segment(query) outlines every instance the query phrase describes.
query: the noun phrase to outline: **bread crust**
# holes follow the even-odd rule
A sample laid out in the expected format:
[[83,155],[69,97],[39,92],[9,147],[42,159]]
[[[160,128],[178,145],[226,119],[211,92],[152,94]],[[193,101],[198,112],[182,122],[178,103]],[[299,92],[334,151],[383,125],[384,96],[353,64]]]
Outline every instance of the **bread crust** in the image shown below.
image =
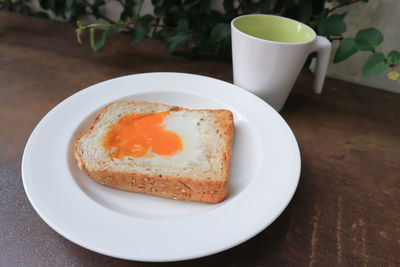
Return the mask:
[[[218,129],[224,130],[218,134],[224,141],[224,147],[220,149],[223,154],[222,159],[221,170],[223,175],[222,179],[213,179],[210,177],[204,177],[204,179],[194,179],[190,177],[175,176],[159,174],[151,174],[136,172],[124,172],[106,169],[92,169],[87,166],[78,151],[79,140],[83,137],[91,132],[101,116],[114,102],[103,108],[93,122],[89,130],[78,135],[74,147],[74,154],[80,169],[84,171],[88,176],[96,182],[115,188],[123,190],[154,195],[173,199],[197,201],[211,203],[218,203],[225,199],[228,191],[229,171],[229,165],[231,157],[231,150],[234,134],[233,113],[227,110],[216,110],[215,116],[219,126]],[[172,106],[170,110],[189,110],[180,107]],[[136,104],[145,104],[149,102],[127,101],[117,101],[120,102],[133,102]],[[205,112],[210,110],[201,110]]]

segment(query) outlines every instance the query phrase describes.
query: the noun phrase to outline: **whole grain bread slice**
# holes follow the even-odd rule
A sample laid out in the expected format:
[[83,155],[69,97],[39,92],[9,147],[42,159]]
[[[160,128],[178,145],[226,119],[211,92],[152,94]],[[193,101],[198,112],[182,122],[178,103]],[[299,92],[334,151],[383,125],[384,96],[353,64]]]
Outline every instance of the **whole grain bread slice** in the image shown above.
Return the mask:
[[[192,110],[156,103],[133,101],[117,101],[106,106],[97,116],[89,130],[80,134],[77,138],[75,144],[75,157],[81,170],[96,182],[119,189],[155,195],[167,198],[198,201],[212,203],[218,203],[226,197],[229,177],[229,167],[234,130],[233,114],[227,110]],[[195,157],[182,157],[176,156],[157,159],[127,157],[121,158],[111,158],[102,144],[104,137],[110,128],[125,116],[134,113],[140,115],[151,114],[167,111],[172,116],[190,119],[198,134],[194,141],[197,147]]]

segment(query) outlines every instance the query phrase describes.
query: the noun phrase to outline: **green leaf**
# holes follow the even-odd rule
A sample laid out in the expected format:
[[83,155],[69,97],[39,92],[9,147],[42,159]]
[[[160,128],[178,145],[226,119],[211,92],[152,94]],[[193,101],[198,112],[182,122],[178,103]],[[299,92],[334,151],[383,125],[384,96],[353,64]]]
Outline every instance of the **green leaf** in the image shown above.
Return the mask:
[[285,7],[285,5],[284,1],[273,1],[276,3],[272,6],[274,6],[273,11],[273,13],[281,13],[283,8]]
[[67,20],[70,21],[72,20],[74,13],[72,8],[68,8],[68,6],[64,11],[64,15]]
[[241,7],[242,13],[245,14],[249,14],[254,13],[259,10],[257,9],[259,8],[257,3],[253,3],[249,1],[248,2],[244,2],[244,3]]
[[[140,15],[144,0],[140,0],[139,3],[139,5],[137,13],[131,20],[132,22],[133,23],[139,20]],[[133,16],[133,12],[132,10],[132,14]]]
[[132,33],[132,35],[130,43],[133,45],[139,43],[142,38],[146,37],[150,30],[150,29],[148,26],[144,25],[140,25],[135,27]]
[[66,2],[66,6],[64,11],[64,15],[67,20],[70,21],[71,21],[74,16],[75,12],[74,11],[74,4],[75,0],[67,0]]
[[362,68],[362,74],[365,76],[369,76],[378,74],[383,72],[387,69],[387,65],[385,61],[385,57],[383,53],[372,53],[366,60]]
[[91,7],[93,14],[97,19],[99,19],[99,15],[100,15],[99,11],[99,7],[103,5],[105,5],[105,1],[103,0],[96,0],[92,6]]
[[[65,0],[55,0],[54,3],[54,5],[51,9],[54,13],[56,16],[62,16],[63,12],[64,14],[65,8]],[[86,6],[83,4],[82,4],[82,5]]]
[[93,48],[94,52],[96,52],[104,45],[107,36],[112,34],[118,32],[118,30],[122,27],[123,23],[122,21],[119,21],[117,25],[118,26],[112,27],[103,32],[100,38],[94,45],[92,48]]
[[196,32],[201,33],[201,34],[206,36],[208,31],[208,26],[205,22],[204,24],[204,19],[200,16],[199,16],[195,18],[190,20],[191,29]]
[[327,18],[323,19],[320,23],[318,27],[319,34],[324,35],[340,36],[340,35],[346,31],[347,27],[345,22],[343,16],[337,14],[333,14]]
[[66,3],[67,8],[68,7],[72,7],[75,1],[76,0],[67,0]]
[[315,52],[311,52],[313,53],[309,54],[302,68],[302,72],[311,72],[310,70],[311,62],[317,57],[317,53]]
[[201,17],[199,13],[200,13],[199,10],[199,5],[195,4],[197,5],[194,5],[190,6],[188,10],[187,9],[186,14],[189,20],[191,20]]
[[45,19],[49,19],[49,16],[46,12],[40,11],[36,12],[34,14],[35,17],[39,17]]
[[394,50],[390,52],[387,57],[387,64],[390,65],[396,65],[400,64],[400,53],[398,51]]
[[75,8],[76,16],[79,17],[81,15],[85,14],[86,12],[85,13],[86,8],[85,4],[81,3],[76,3]]
[[204,39],[199,39],[197,40],[196,40],[194,49],[191,52],[191,56],[196,56],[201,55],[210,50],[212,50],[213,46],[213,44],[210,40]]
[[290,7],[289,8],[294,6],[295,4],[295,0],[284,0],[284,1],[286,8]]
[[223,0],[223,6],[226,13],[229,13],[234,12],[233,1],[231,0]]
[[92,46],[93,51],[96,52],[104,45],[106,38],[108,34],[108,32],[106,31],[104,31],[101,36],[99,40]]
[[154,14],[159,17],[165,17],[166,11],[166,9],[162,6],[155,6],[154,10]]
[[355,42],[357,46],[360,51],[371,51],[373,50],[381,44],[384,38],[380,31],[374,28],[371,28],[367,29],[358,31],[355,38]]
[[101,6],[105,5],[105,1],[103,0],[95,0],[94,5],[93,3],[92,7],[97,8]]
[[310,0],[301,0],[298,5],[299,11],[299,20],[302,22],[306,23],[310,20],[312,16],[313,10],[312,4]]
[[328,8],[323,8],[319,14],[317,15],[317,19],[321,20],[327,17],[328,14],[330,9]]
[[335,54],[335,56],[333,62],[336,63],[340,62],[348,58],[354,54],[358,51],[357,47],[354,41],[354,38],[346,38],[341,41],[339,46]]
[[286,7],[283,13],[282,14],[283,17],[292,18],[296,18],[297,20],[298,12],[298,8],[295,6],[289,6],[291,7]]
[[231,40],[229,39],[225,39],[221,42],[222,44],[222,45],[219,49],[219,51],[223,56],[227,58],[231,58],[232,57],[232,53]]
[[268,0],[261,0],[259,3],[259,9],[260,13],[265,14],[271,13],[270,12],[270,1]]
[[194,3],[196,0],[185,0],[184,3],[185,5],[189,5]]
[[210,40],[215,41],[219,41],[229,37],[230,37],[231,32],[229,23],[219,23],[213,27],[210,34]]
[[[135,3],[134,0],[125,0],[124,3],[124,5],[122,13],[120,15],[120,20],[121,20],[125,21],[128,17],[129,18],[133,17],[134,8]],[[136,16],[134,17],[135,19],[136,17]]]
[[12,11],[16,11],[15,12],[20,14],[29,15],[31,11],[29,7],[23,2],[17,2],[15,3],[14,4],[14,10]]
[[86,5],[82,3],[77,3],[76,1],[72,0],[67,0],[66,2],[66,6],[61,7],[59,3],[61,2],[57,1],[56,0],[54,8],[50,9],[53,11],[58,15],[59,15],[63,14],[67,20],[71,22],[75,21],[82,15],[86,13]]
[[206,22],[204,22],[204,17],[203,20],[203,24],[205,24],[210,29],[211,29],[217,24],[221,22],[226,21],[224,16],[223,14],[213,10],[213,12],[212,10],[208,16],[207,15]]
[[186,17],[186,12],[183,10],[177,10],[173,11],[169,11],[167,12],[167,16],[165,17],[164,24],[171,25],[171,26],[176,25],[178,24],[179,20],[186,20],[187,16]]
[[40,0],[39,2],[41,7],[46,10],[48,10],[54,6],[54,0]]
[[164,40],[168,34],[168,31],[164,29],[161,29],[157,31],[153,33],[153,34],[152,38],[156,40]]
[[173,52],[178,47],[186,45],[192,38],[192,35],[188,33],[184,32],[181,32],[169,38],[166,42],[166,48],[169,53]]
[[147,23],[151,23],[154,19],[154,17],[152,15],[148,14],[145,15],[139,18],[141,19],[138,19],[142,22]]
[[140,15],[144,0],[140,0],[139,2],[138,13],[137,11],[138,17]]
[[211,0],[201,0],[200,3],[201,4],[200,7],[200,12],[205,13],[209,12],[211,8]]
[[175,30],[176,33],[182,32],[188,30],[189,26],[188,22],[184,19],[180,19],[182,20],[179,20],[177,26]]

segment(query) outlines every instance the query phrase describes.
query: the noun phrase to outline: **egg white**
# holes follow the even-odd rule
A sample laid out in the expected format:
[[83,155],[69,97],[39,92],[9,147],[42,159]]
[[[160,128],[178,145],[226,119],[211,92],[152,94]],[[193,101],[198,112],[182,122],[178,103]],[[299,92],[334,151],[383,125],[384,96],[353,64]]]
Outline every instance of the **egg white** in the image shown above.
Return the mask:
[[168,114],[162,123],[164,129],[178,134],[181,139],[182,145],[182,150],[172,156],[164,156],[153,153],[150,149],[145,157],[135,158],[135,160],[141,161],[145,161],[149,163],[159,164],[163,165],[167,165],[172,164],[176,166],[179,166],[192,163],[197,163],[203,160],[205,156],[201,149],[200,144],[200,134],[197,125],[200,119],[195,116],[185,116],[183,112],[175,112]]

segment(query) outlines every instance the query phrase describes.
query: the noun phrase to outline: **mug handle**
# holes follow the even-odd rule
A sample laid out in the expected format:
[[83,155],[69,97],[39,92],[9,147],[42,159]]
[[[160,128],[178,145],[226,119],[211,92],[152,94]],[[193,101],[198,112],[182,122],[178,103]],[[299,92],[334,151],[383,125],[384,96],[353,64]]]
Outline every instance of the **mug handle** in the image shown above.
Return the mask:
[[316,70],[314,80],[314,89],[315,93],[320,94],[322,90],[327,70],[331,53],[331,47],[332,45],[330,41],[326,38],[322,36],[317,36],[312,50],[313,51],[317,52],[317,57]]

